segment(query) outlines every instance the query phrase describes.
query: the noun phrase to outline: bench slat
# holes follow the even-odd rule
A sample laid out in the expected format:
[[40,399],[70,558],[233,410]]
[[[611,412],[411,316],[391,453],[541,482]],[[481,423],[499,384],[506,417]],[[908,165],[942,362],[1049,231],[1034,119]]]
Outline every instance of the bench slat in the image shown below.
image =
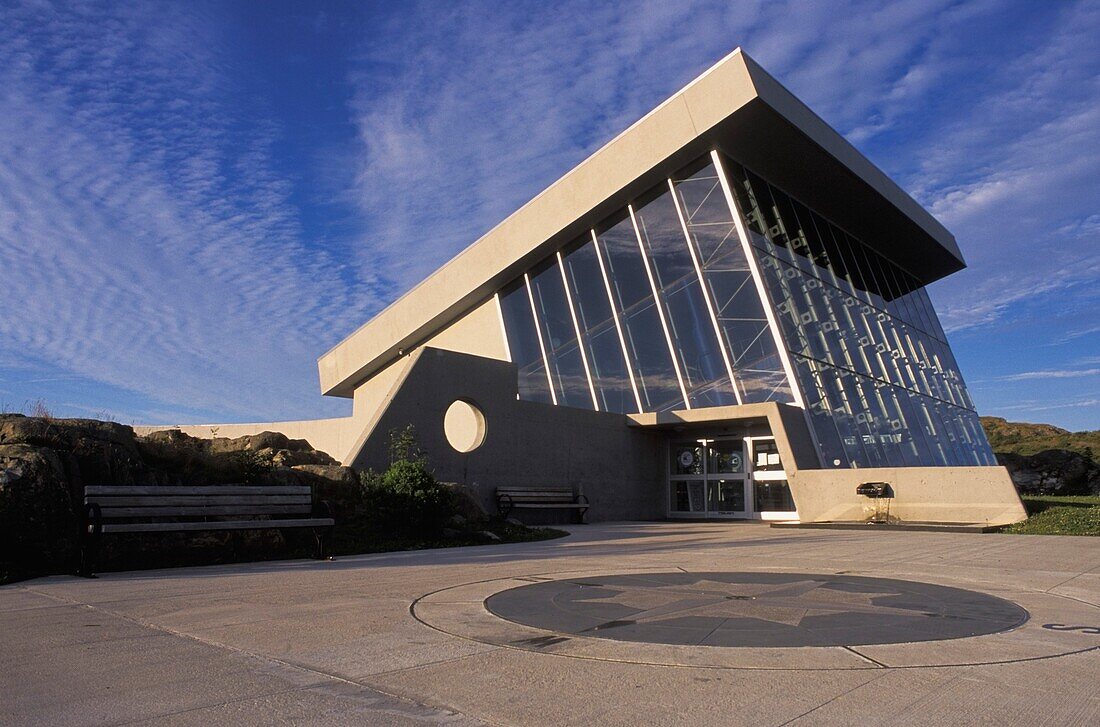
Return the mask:
[[103,525],[103,533],[146,532],[200,531],[207,530],[238,530],[271,529],[299,527],[326,527],[334,525],[334,518],[310,518],[301,519],[238,521],[174,523],[135,523],[107,524]]
[[512,506],[515,509],[527,509],[544,508],[563,509],[567,508],[586,509],[590,507],[584,504],[562,503],[517,503]]
[[526,494],[522,495],[514,495],[500,496],[503,497],[509,497],[514,500],[543,500],[547,499],[558,500],[563,500],[570,501],[575,498],[571,495],[567,496],[557,495],[531,495]]
[[564,497],[560,495],[502,495],[502,497],[509,497],[516,500],[525,499],[560,499],[569,504],[575,498],[571,495],[568,497]]
[[312,504],[304,505],[270,505],[171,507],[101,507],[101,515],[104,519],[144,517],[176,517],[261,515],[310,513]]
[[501,492],[497,495],[506,495],[516,497],[531,497],[538,496],[561,497],[573,497],[573,492],[549,491],[544,492],[540,491],[513,491],[511,492]]
[[98,504],[104,507],[131,506],[179,506],[190,505],[194,506],[205,505],[283,505],[308,504],[312,502],[311,495],[261,495],[257,496],[231,495],[184,496],[85,496],[85,504]]
[[310,485],[261,486],[239,485],[178,486],[130,486],[108,485],[91,485],[85,487],[85,495],[214,495],[299,495],[311,493]]

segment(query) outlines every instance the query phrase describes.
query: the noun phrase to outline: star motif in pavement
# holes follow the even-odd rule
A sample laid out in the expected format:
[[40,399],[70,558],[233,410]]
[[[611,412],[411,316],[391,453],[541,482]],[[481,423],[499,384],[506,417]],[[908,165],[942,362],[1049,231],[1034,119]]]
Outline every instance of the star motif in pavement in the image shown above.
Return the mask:
[[[691,584],[668,585],[655,582],[651,584],[642,583],[629,587],[595,586],[600,590],[589,595],[575,595],[569,600],[615,604],[636,610],[634,614],[593,629],[654,622],[691,616],[728,619],[751,619],[798,627],[806,617],[843,613],[859,613],[912,617],[917,611],[874,604],[873,599],[886,595],[898,595],[898,590],[886,588],[879,591],[847,590],[829,587],[835,583],[828,580],[806,579],[782,583],[726,582],[702,578]],[[577,583],[584,587],[596,584]],[[608,590],[617,591],[606,596]]]

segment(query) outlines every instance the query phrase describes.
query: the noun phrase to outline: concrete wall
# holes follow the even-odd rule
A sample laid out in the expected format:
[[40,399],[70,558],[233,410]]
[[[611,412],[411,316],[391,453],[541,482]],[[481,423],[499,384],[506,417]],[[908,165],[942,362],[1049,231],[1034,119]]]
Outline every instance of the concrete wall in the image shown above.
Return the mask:
[[880,481],[889,483],[895,493],[888,510],[891,520],[953,523],[1008,524],[1026,519],[1026,512],[1007,471],[1002,467],[913,467],[909,468],[888,468],[801,470],[788,473],[788,479],[801,522],[862,521],[870,519],[875,513],[875,502],[854,492],[860,483]]
[[[419,444],[426,452],[438,479],[464,484],[490,512],[495,510],[494,493],[497,486],[567,486],[586,495],[592,503],[589,519],[657,519],[665,516],[664,434],[630,425],[626,416],[518,401],[515,366],[507,362],[425,347],[411,354],[411,365],[360,449],[352,458],[353,467],[381,470],[388,466],[389,432],[413,424]],[[483,446],[463,455],[447,442],[444,424],[447,408],[458,398],[473,404],[484,414],[486,430]]]

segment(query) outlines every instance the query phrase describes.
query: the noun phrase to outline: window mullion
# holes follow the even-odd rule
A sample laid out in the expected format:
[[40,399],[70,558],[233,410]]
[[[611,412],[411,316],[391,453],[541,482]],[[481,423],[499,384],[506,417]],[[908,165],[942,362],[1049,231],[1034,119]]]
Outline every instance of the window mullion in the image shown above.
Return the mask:
[[542,357],[550,391],[551,398],[554,405],[558,404],[557,398],[546,349],[543,339],[543,334],[533,295],[530,278],[528,273],[524,273],[524,279],[535,327],[536,336]]
[[689,231],[685,215],[683,211],[672,179],[667,179],[672,199],[699,282],[701,290],[718,342],[719,347],[738,405],[743,403],[732,365],[715,309],[703,272],[700,261]]
[[652,269],[651,263],[647,254],[633,206],[628,204],[628,210],[636,235],[639,248],[657,312],[669,350],[673,367],[686,408],[691,409],[675,347],[671,339],[670,331]]

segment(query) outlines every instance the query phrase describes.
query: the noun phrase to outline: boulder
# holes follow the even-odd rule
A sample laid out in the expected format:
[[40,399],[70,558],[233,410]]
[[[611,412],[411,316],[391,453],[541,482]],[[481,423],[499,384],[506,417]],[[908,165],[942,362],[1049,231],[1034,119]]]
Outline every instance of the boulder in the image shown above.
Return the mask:
[[291,439],[279,432],[264,431],[254,435],[247,435],[235,438],[215,437],[209,441],[209,448],[212,453],[243,451],[250,451],[257,452],[263,450],[314,451],[308,441],[300,439]]
[[271,449],[262,449],[255,452],[258,456],[271,462],[274,466],[285,467],[291,467],[303,465],[339,466],[338,462],[324,452],[310,449],[303,450]]
[[1011,453],[997,453],[999,464],[1005,466],[1018,490],[1023,494],[1043,494],[1076,495],[1100,494],[1100,467],[1089,456],[1069,450],[1049,449],[1029,456]]
[[114,447],[133,457],[138,456],[135,434],[131,427],[113,422],[85,419],[63,419],[28,417],[18,414],[0,414],[0,444],[22,443],[50,447],[54,449],[75,449],[81,446],[88,447],[93,443]]
[[483,522],[489,519],[489,514],[481,504],[474,489],[466,485],[460,483],[442,482],[441,485],[451,491],[454,497],[455,509],[458,514],[465,518],[467,522]]
[[84,485],[99,482],[126,484],[144,481],[147,469],[131,427],[111,422],[82,419],[61,419],[7,415],[0,415],[0,444],[24,444],[54,450],[59,458],[73,495]]
[[349,486],[358,486],[359,480],[353,468],[339,465],[304,464],[292,466],[292,470],[302,472],[332,483]]
[[7,574],[11,576],[37,572],[44,568],[57,571],[63,569],[74,557],[79,522],[69,494],[65,468],[57,452],[49,448],[20,443],[16,444],[0,444],[0,581]]
[[302,483],[313,486],[315,500],[327,500],[335,506],[338,517],[345,517],[357,508],[362,496],[359,479],[353,468],[337,465],[319,465],[308,464],[292,466],[289,471],[297,475]]

